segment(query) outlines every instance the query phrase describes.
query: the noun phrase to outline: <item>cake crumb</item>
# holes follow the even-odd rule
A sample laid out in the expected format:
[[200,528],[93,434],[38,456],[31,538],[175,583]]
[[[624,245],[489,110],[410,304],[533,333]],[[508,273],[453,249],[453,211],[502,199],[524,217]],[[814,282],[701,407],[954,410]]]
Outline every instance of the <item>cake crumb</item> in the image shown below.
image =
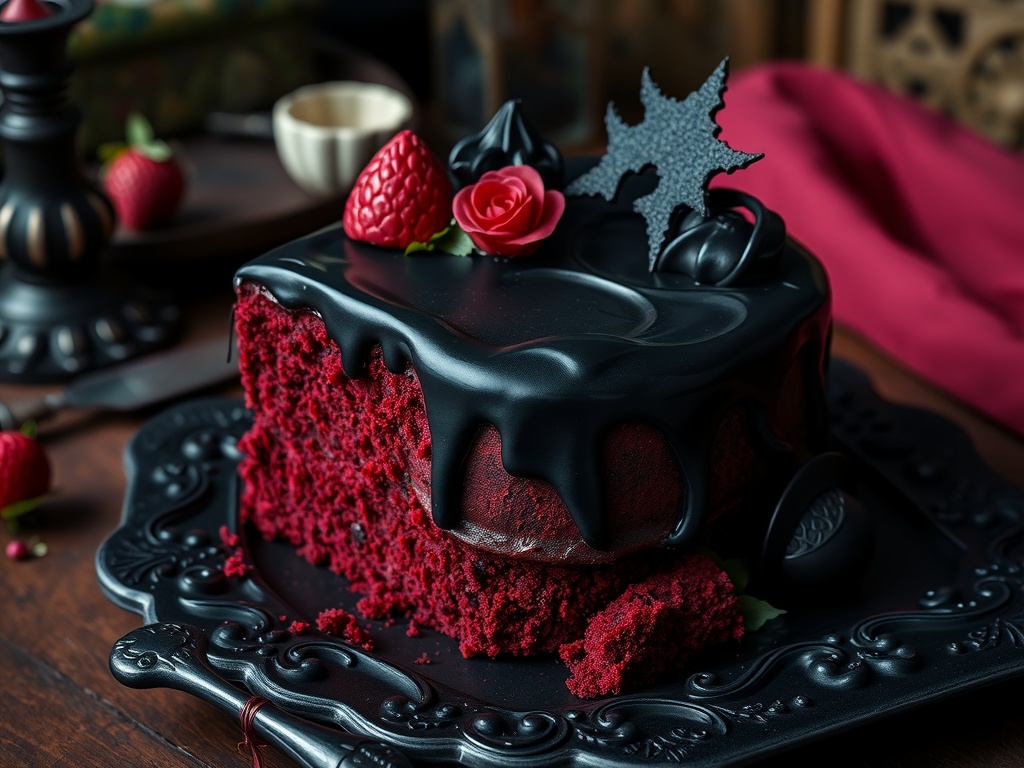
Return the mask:
[[238,534],[232,531],[226,526],[226,525],[222,525],[219,530],[219,535],[222,542],[226,547],[233,548],[238,546],[240,539]]
[[432,663],[427,653],[425,651],[421,656],[415,659],[414,663],[419,665],[428,664]]
[[733,585],[726,574],[704,555],[693,555],[675,564],[673,568],[632,584],[590,620],[583,638],[561,646],[559,655],[572,674],[565,684],[580,699],[619,694],[624,690],[650,684],[679,669],[705,648],[741,638],[743,631],[742,619]]
[[296,620],[290,624],[288,631],[293,634],[301,634],[307,630],[310,626],[308,622]]
[[236,576],[241,577],[245,576],[248,570],[248,566],[244,563],[244,554],[243,550],[239,548],[232,553],[225,561],[223,571],[226,576],[232,577]]
[[373,641],[368,631],[363,627],[359,625],[357,619],[342,608],[330,608],[323,611],[318,615],[316,623],[319,630],[328,634],[336,635],[353,644],[358,645],[367,650],[373,650]]
[[420,626],[415,619],[411,619],[405,634],[409,637],[415,638],[416,637],[420,637],[422,634]]

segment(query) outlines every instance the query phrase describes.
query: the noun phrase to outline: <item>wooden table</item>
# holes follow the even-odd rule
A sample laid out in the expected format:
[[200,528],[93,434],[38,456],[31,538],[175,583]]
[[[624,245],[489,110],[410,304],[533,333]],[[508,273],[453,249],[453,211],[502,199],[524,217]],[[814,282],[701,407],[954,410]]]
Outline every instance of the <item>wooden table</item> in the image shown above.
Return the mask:
[[[118,524],[125,485],[121,456],[127,442],[148,414],[114,415],[69,413],[40,425],[40,437],[53,460],[56,492],[24,534],[38,534],[50,548],[46,558],[21,562],[0,558],[0,670],[4,693],[0,711],[0,765],[5,766],[220,766],[236,768],[250,764],[247,756],[235,749],[242,736],[238,723],[189,695],[169,690],[136,691],[119,685],[108,671],[107,660],[114,641],[141,624],[140,617],[113,606],[99,590],[93,558],[102,540]],[[851,766],[1019,766],[1024,749],[1024,699],[1018,695],[1019,681],[978,692],[829,739],[768,761],[769,766],[787,765],[798,755],[821,764]],[[853,361],[869,373],[881,393],[892,400],[923,405],[947,415],[967,428],[989,463],[1009,478],[1024,478],[1024,442],[971,413],[912,376],[854,336],[839,329],[834,354]],[[232,297],[227,285],[186,306],[185,344],[221,331]],[[1,385],[0,399],[44,389]],[[264,751],[267,766],[293,765],[269,748]],[[236,384],[219,390],[224,394],[239,394]]]

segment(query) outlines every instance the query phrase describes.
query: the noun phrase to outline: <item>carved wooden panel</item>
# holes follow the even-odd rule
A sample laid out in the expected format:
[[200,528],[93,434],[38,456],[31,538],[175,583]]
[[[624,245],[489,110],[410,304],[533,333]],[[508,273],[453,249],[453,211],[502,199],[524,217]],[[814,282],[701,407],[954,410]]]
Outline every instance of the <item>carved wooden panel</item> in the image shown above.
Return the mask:
[[847,3],[849,29],[847,66],[855,74],[916,98],[934,108],[953,116],[1000,144],[1017,149],[1024,148],[1024,0],[861,0]]

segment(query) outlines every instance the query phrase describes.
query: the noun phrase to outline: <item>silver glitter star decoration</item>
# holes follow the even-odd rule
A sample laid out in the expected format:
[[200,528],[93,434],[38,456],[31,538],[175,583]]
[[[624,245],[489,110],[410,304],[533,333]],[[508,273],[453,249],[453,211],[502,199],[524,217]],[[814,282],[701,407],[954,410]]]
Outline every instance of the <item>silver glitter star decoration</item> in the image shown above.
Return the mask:
[[764,156],[734,150],[718,138],[721,128],[714,120],[715,114],[724,106],[728,61],[726,57],[702,86],[681,101],[664,95],[651,78],[649,70],[645,68],[642,75],[640,97],[644,110],[644,121],[634,126],[625,125],[610,102],[605,117],[609,148],[597,165],[571,183],[564,191],[567,196],[598,195],[609,201],[614,199],[626,173],[638,173],[648,166],[656,167],[659,180],[654,192],[634,200],[633,207],[646,221],[649,246],[649,267],[652,271],[665,241],[673,213],[681,204],[707,217],[705,198],[711,178],[721,172],[730,173],[748,166]]

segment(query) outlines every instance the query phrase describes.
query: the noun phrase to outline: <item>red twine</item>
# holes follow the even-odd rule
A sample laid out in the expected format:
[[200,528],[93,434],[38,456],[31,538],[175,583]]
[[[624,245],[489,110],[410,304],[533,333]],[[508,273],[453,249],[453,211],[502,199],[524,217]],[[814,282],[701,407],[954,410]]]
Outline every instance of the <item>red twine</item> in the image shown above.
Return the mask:
[[259,742],[256,736],[254,725],[255,717],[259,708],[268,703],[267,699],[257,696],[253,696],[245,702],[240,714],[240,722],[244,740],[238,744],[238,749],[242,750],[247,747],[251,750],[253,768],[262,768],[262,759],[259,748],[266,745]]

